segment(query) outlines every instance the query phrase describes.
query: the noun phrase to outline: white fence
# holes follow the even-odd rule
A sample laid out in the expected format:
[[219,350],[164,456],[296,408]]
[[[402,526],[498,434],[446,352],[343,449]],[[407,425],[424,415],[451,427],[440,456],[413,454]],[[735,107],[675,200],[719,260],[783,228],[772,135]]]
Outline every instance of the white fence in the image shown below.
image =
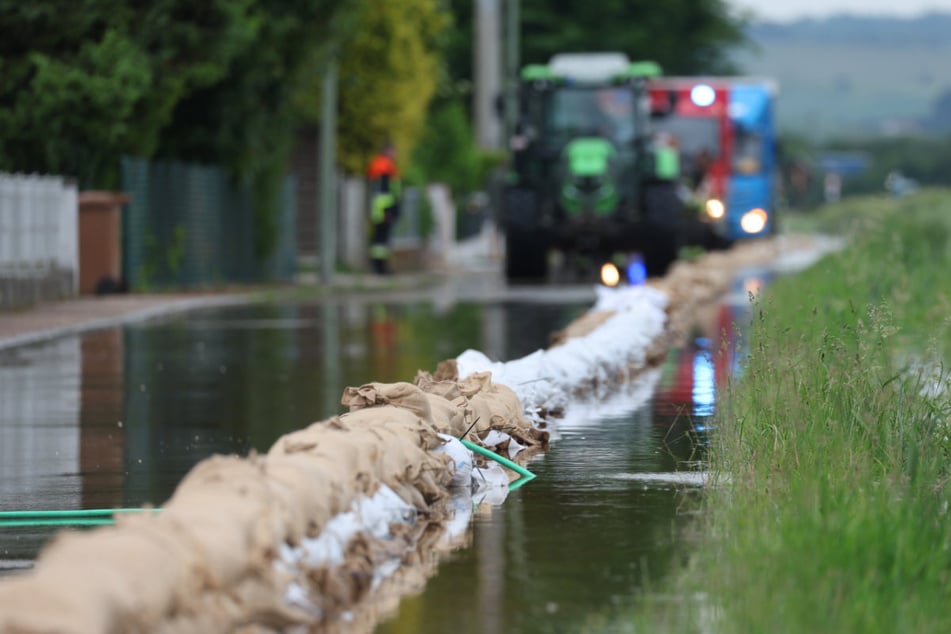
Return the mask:
[[49,299],[57,299],[76,294],[78,281],[78,188],[59,177],[49,176],[0,174],[0,308],[18,307]]

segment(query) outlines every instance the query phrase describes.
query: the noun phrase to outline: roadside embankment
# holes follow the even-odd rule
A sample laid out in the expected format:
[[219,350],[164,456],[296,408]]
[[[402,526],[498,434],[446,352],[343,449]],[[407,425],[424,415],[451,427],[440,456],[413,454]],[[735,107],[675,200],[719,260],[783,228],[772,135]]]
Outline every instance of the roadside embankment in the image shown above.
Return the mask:
[[584,327],[573,324],[547,349],[508,363],[496,362],[473,350],[441,364],[434,374],[420,372],[413,383],[367,384],[345,390],[341,403],[350,411],[280,438],[264,455],[218,456],[202,461],[188,474],[159,512],[122,516],[115,525],[81,533],[63,532],[41,553],[34,570],[0,582],[0,632],[126,632],[282,631],[296,627],[311,631],[362,631],[371,628],[378,611],[420,585],[434,570],[440,555],[463,543],[474,505],[502,502],[515,475],[476,455],[458,441],[464,439],[524,464],[532,454],[547,448],[548,429],[575,397],[601,398],[661,359],[676,329],[698,306],[725,292],[735,267],[771,261],[786,247],[774,241],[745,245],[728,254],[713,254],[677,265],[668,278],[651,287],[603,290]]
[[951,355],[951,192],[925,192],[902,199],[871,198],[846,201],[825,211],[830,221],[853,227],[847,247],[800,274],[777,280],[757,302],[741,376],[717,416],[717,434],[710,453],[711,468],[730,477],[706,493],[706,514],[698,535],[692,564],[675,589],[684,598],[673,611],[656,604],[641,614],[661,615],[661,622],[644,623],[646,630],[733,632],[951,632],[949,571],[951,567],[951,475],[949,422],[951,393],[947,370]]

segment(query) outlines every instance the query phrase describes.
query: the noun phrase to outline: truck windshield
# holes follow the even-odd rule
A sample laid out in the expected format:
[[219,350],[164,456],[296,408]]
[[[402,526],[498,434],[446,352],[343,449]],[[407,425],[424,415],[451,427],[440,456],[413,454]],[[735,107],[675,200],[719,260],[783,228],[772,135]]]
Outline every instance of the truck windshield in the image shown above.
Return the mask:
[[721,152],[720,125],[719,119],[708,117],[689,117],[672,115],[653,119],[652,124],[653,130],[659,132],[665,132],[676,138],[682,157],[694,156],[705,150],[708,155],[714,159],[719,158]]
[[560,143],[565,143],[574,138],[585,136],[597,136],[609,139],[617,146],[629,144],[634,140],[636,131],[636,119],[634,98],[631,89],[619,88],[565,87],[554,92],[549,103],[546,125],[548,135]]
[[735,132],[733,169],[736,173],[745,174],[756,174],[762,170],[762,159],[763,149],[762,136],[755,132],[744,130],[737,126]]
[[[720,159],[721,153],[720,120],[712,117],[690,117],[674,115],[670,115],[652,119],[652,132],[666,132],[677,140],[680,155],[681,169],[683,173],[694,174],[701,170],[705,172],[710,162],[714,162]],[[697,176],[698,182],[703,177]]]

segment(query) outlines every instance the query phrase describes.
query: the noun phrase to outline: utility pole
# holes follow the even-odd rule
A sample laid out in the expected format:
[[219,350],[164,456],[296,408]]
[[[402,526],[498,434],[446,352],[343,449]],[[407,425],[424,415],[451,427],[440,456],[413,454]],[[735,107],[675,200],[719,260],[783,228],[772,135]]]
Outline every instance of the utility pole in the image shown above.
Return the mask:
[[500,0],[475,0],[475,28],[474,75],[475,80],[474,103],[476,142],[480,148],[492,150],[502,148],[502,128],[496,105],[498,97],[502,94],[501,69],[501,21]]
[[318,163],[319,168],[318,179],[319,184],[318,217],[318,225],[320,229],[320,278],[323,283],[331,283],[335,271],[337,257],[336,153],[337,111],[337,62],[335,54],[328,60],[322,84],[322,113]]
[[505,0],[506,4],[505,47],[505,63],[504,84],[506,88],[504,105],[505,119],[505,140],[511,139],[514,134],[519,112],[518,96],[520,57],[520,0]]

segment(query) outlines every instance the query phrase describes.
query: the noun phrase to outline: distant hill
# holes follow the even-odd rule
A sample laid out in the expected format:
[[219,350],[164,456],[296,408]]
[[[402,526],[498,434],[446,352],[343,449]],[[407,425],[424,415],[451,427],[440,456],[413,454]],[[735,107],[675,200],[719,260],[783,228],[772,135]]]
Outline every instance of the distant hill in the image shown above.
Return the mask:
[[840,15],[821,20],[806,19],[790,23],[759,22],[751,25],[747,33],[757,41],[771,40],[775,41],[792,40],[803,42],[833,42],[863,45],[912,46],[947,45],[951,26],[951,13],[932,12],[917,18],[902,19],[873,17],[858,17],[851,15]]
[[841,16],[820,20],[809,19],[790,23],[754,23],[747,32],[754,47],[735,56],[736,63],[748,74],[773,76],[780,83],[781,95],[777,111],[781,128],[819,139],[832,136],[947,132],[948,113],[934,110],[940,104],[945,109],[951,104],[951,13],[934,13],[913,19]]

